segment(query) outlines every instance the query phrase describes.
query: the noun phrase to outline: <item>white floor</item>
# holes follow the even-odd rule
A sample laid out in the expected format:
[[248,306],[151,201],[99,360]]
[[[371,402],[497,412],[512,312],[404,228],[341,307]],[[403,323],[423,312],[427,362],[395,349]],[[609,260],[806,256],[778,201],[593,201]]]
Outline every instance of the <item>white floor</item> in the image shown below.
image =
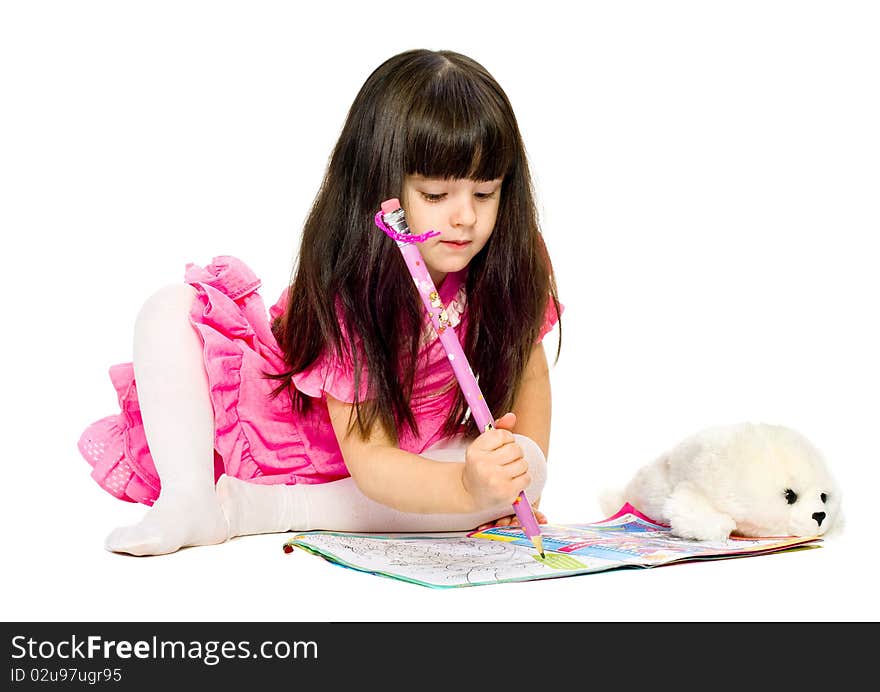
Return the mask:
[[[6,529],[2,605],[4,621],[133,621],[514,621],[843,621],[878,620],[880,609],[876,592],[877,560],[870,523],[856,514],[840,537],[826,541],[821,549],[705,563],[694,563],[643,570],[625,570],[534,582],[436,590],[341,568],[302,551],[283,553],[284,534],[238,538],[223,545],[188,549],[163,557],[137,558],[108,553],[102,549],[103,536],[114,523],[134,521],[144,509],[119,502],[83,481],[70,491],[69,504],[41,507],[38,493],[27,493],[27,502],[17,503],[18,523]],[[87,473],[71,459],[72,464],[84,479]],[[599,518],[593,511],[580,519]]]

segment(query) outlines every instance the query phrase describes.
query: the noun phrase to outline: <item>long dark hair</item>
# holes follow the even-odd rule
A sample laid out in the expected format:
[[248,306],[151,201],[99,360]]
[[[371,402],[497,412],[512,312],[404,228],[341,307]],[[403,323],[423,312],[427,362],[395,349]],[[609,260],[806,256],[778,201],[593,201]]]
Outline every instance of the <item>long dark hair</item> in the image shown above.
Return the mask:
[[[263,373],[282,382],[272,393],[273,398],[289,388],[294,412],[307,413],[314,402],[292,385],[292,376],[310,367],[326,349],[352,365],[355,379],[355,419],[362,439],[368,439],[377,419],[391,438],[399,442],[398,426],[407,425],[416,437],[420,433],[410,406],[425,311],[397,246],[373,224],[382,200],[402,196],[404,175],[489,181],[503,177],[497,221],[489,241],[470,262],[465,285],[467,297],[467,331],[462,346],[490,409],[498,415],[511,409],[550,300],[560,311],[552,265],[538,225],[532,185],[520,131],[506,94],[486,69],[469,57],[450,51],[411,50],[389,58],[369,76],[352,104],[320,188],[304,226],[285,311],[271,326],[290,370],[282,374]],[[443,427],[443,437],[463,432],[470,438],[480,434],[472,417],[461,427],[468,406],[460,391]],[[362,367],[368,372],[364,401],[358,397]],[[556,361],[561,350],[561,325]]]

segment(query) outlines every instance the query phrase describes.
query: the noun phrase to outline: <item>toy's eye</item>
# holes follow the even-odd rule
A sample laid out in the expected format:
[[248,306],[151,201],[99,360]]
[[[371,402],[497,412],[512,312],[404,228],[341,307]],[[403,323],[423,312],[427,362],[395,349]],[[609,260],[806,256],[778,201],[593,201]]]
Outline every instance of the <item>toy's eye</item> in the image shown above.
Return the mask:
[[785,494],[785,498],[788,504],[793,504],[797,501],[798,497],[796,493],[791,489],[786,489]]
[[825,493],[821,493],[820,498],[823,503],[826,503],[828,498],[827,494]]

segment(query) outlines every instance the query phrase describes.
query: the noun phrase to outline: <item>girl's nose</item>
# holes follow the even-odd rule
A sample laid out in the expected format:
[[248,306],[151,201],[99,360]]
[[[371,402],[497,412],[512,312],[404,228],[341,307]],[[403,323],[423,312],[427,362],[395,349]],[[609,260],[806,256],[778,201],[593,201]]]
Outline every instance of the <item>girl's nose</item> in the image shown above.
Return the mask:
[[452,224],[455,226],[473,226],[476,221],[476,210],[472,199],[468,199],[462,201],[457,204],[453,213]]

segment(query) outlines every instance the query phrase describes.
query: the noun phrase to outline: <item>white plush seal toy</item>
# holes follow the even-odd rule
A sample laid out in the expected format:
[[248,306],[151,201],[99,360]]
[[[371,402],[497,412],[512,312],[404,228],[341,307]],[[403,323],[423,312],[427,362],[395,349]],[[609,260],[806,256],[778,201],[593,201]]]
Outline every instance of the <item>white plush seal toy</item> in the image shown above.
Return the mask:
[[651,518],[670,526],[673,535],[696,540],[722,540],[733,534],[751,537],[780,536],[821,536],[841,521],[841,492],[829,473],[822,455],[804,436],[788,428],[760,423],[742,423],[708,428],[692,436],[638,471],[621,493],[605,493],[599,502],[609,517],[626,501]]

